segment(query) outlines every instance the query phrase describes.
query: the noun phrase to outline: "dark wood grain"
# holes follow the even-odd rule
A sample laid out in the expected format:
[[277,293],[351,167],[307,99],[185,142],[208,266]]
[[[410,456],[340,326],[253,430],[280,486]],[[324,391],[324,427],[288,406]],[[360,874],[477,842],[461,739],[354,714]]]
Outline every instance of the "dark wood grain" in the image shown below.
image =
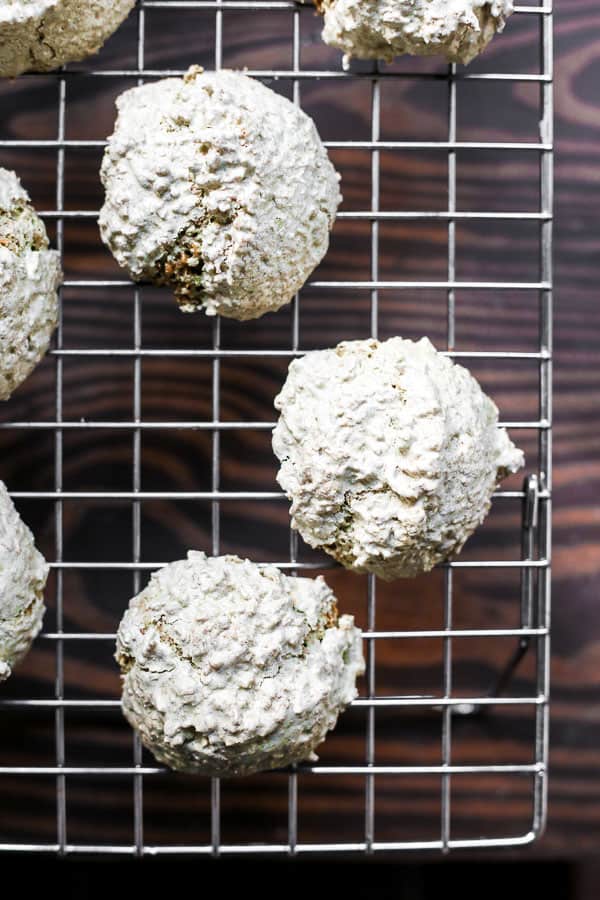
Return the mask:
[[[599,428],[600,108],[598,101],[600,15],[595,0],[559,0],[557,23],[557,241],[554,614],[550,819],[547,836],[525,854],[572,857],[597,853],[600,834]],[[457,349],[536,350],[539,309],[533,292],[461,292],[457,296]],[[536,280],[540,236],[535,224],[491,222],[458,225],[458,278],[465,280]],[[536,154],[458,153],[458,193],[460,209],[536,211],[539,200]],[[531,784],[519,777],[453,778],[453,837],[502,836],[527,832],[531,816]],[[537,140],[536,85],[484,82],[459,85],[459,140]],[[132,419],[134,366],[129,359],[66,359],[64,371],[64,418],[117,421]],[[355,776],[299,777],[299,840],[360,841],[364,833],[364,778]],[[210,841],[210,790],[204,779],[158,777],[145,782],[145,837],[149,843]],[[132,841],[132,781],[96,778],[67,780],[68,839],[74,843]],[[211,367],[207,361],[154,359],[143,361],[143,418],[168,421],[211,418]],[[146,490],[210,490],[211,434],[166,429],[142,435],[142,487]],[[223,841],[287,841],[287,781],[275,774],[223,786]],[[132,433],[116,430],[65,432],[65,490],[132,489]],[[440,778],[426,776],[377,779],[377,840],[434,840],[439,837]],[[64,299],[64,343],[67,348],[133,347],[132,291],[68,290]],[[65,559],[73,561],[129,560],[132,542],[131,510],[125,502],[65,502]],[[532,711],[515,707],[454,724],[454,763],[524,763],[533,759]],[[382,209],[441,210],[447,205],[447,154],[442,151],[381,153]],[[443,223],[393,223],[381,225],[380,277],[400,280],[445,279],[447,231]],[[383,139],[446,139],[446,83],[408,79],[383,85]],[[211,521],[208,503],[149,501],[142,505],[142,558],[148,561],[174,560],[192,546],[209,550]],[[213,66],[214,17],[207,13],[176,11],[150,10],[147,67]],[[266,560],[286,559],[289,549],[287,503],[230,501],[222,508],[222,549]],[[65,629],[113,632],[132,589],[131,573],[71,571],[64,578]],[[369,293],[304,290],[301,301],[301,347],[311,349],[370,334]],[[292,17],[285,13],[230,13],[225,16],[225,65],[288,68]],[[512,627],[518,623],[519,578],[513,573],[466,571],[456,574],[455,627]],[[0,841],[55,840],[54,779],[0,777]],[[302,101],[327,140],[370,138],[369,83],[323,81],[303,86]],[[432,639],[377,644],[377,693],[439,693],[442,681],[442,642]],[[272,400],[285,376],[286,363],[265,357],[259,361],[225,361],[222,368],[222,417],[231,420],[273,420]],[[0,85],[0,139],[53,138],[56,133],[55,78],[28,76]],[[67,764],[129,765],[132,758],[131,733],[117,712],[66,712]],[[377,763],[434,764],[441,762],[440,714],[391,711],[377,713]],[[378,629],[442,628],[442,572],[378,589]],[[440,347],[446,346],[446,292],[433,290],[381,292],[380,335],[428,336]],[[54,436],[24,431],[0,431],[1,476],[13,491],[54,489]],[[224,433],[221,476],[223,490],[273,490],[276,467],[266,431]],[[211,321],[180,314],[166,290],[143,290],[143,344],[149,348],[209,348]],[[67,137],[102,140],[112,130],[114,98],[132,79],[68,79]],[[54,714],[3,710],[0,719],[0,765],[54,764]],[[72,698],[118,698],[118,677],[109,642],[65,645],[65,696]],[[471,367],[510,421],[538,416],[536,366],[486,362]],[[508,640],[455,641],[454,691],[463,697],[487,690],[513,645]],[[340,220],[317,278],[369,279],[369,224]],[[474,71],[535,71],[538,32],[535,17],[520,16],[474,65]],[[93,220],[65,225],[65,271],[70,278],[119,278],[118,269],[101,243]],[[0,148],[0,165],[17,168],[39,209],[54,208],[56,154],[51,151]],[[518,551],[519,508],[507,502],[495,509],[465,550],[465,558],[514,558]],[[55,360],[48,358],[0,413],[1,420],[53,420]],[[289,308],[253,323],[223,322],[224,348],[290,348],[292,316]],[[65,204],[68,209],[96,209],[101,202],[98,150],[67,150]],[[1,691],[7,697],[52,697],[55,668],[55,645],[40,640],[18,673]],[[349,711],[321,750],[324,763],[361,763],[365,758],[365,710]],[[332,153],[343,178],[344,210],[370,208],[369,153],[345,150]],[[317,18],[302,15],[302,66],[317,69],[338,65],[338,55],[320,42]],[[340,571],[327,574],[343,605],[366,626],[366,580]],[[53,506],[49,500],[19,503],[48,558],[55,558]],[[132,67],[136,24],[132,17],[90,67]],[[531,692],[535,674],[532,655],[518,672],[513,691]],[[396,64],[407,72],[444,72],[436,60],[403,60]],[[518,432],[531,472],[538,468],[535,434]],[[54,576],[49,587],[48,630],[55,630]],[[290,84],[283,80],[271,86],[289,96]],[[320,559],[302,546],[302,559]]]

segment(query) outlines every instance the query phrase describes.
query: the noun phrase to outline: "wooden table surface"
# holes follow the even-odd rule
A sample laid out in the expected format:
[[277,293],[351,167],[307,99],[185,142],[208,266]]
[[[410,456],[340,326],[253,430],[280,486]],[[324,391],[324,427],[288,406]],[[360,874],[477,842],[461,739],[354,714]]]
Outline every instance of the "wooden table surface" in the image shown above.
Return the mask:
[[[556,319],[554,572],[550,812],[547,836],[520,855],[574,857],[597,853],[600,835],[600,479],[598,411],[600,396],[598,279],[600,275],[600,11],[595,0],[559,0],[557,20]],[[521,292],[469,292],[457,296],[457,348],[535,350],[537,338],[536,302]],[[472,82],[459,88],[459,140],[536,140],[536,85]],[[464,280],[536,279],[537,225],[458,225],[458,277]],[[453,836],[502,835],[527,830],[531,809],[530,786],[520,779],[467,778],[453,780]],[[537,209],[537,162],[523,153],[493,160],[478,153],[459,157],[459,209]],[[126,420],[132,417],[133,365],[130,359],[90,358],[65,361],[64,419]],[[211,363],[149,358],[143,362],[142,412],[147,419],[211,419]],[[77,843],[131,841],[131,780],[88,778],[67,781],[68,840]],[[145,780],[146,842],[209,841],[209,785],[203,779],[159,778]],[[143,490],[210,490],[210,433],[164,429],[142,435]],[[131,490],[132,434],[106,429],[65,431],[65,490]],[[300,779],[300,840],[362,840],[365,779],[350,777]],[[223,841],[286,841],[287,782],[281,774],[223,785]],[[132,347],[133,291],[65,290],[64,343],[67,348]],[[377,779],[376,834],[378,841],[439,838],[440,777]],[[74,560],[128,560],[132,550],[131,510],[125,503],[84,501],[64,504],[65,559]],[[455,763],[530,762],[533,748],[531,714],[514,707],[455,727],[453,757]],[[447,202],[446,152],[382,153],[382,208],[442,210]],[[393,223],[381,226],[381,278],[445,279],[447,230],[443,222]],[[222,510],[222,550],[265,560],[287,559],[290,532],[285,502],[230,502]],[[75,571],[64,575],[65,627],[75,631],[114,631],[132,589],[131,573]],[[188,547],[210,548],[210,508],[208,503],[149,501],[142,511],[142,559],[149,561],[179,558]],[[406,80],[384,86],[384,139],[444,140],[447,84]],[[369,299],[365,292],[305,291],[301,303],[300,347],[310,349],[369,335]],[[224,65],[266,69],[289,66],[290,13],[252,14],[226,14]],[[55,780],[0,777],[1,841],[55,840]],[[213,14],[188,13],[183,30],[174,11],[149,11],[146,66],[165,69],[199,62],[212,68]],[[303,86],[302,102],[328,140],[369,139],[370,85],[327,80]],[[56,135],[56,78],[35,76],[0,85],[0,139],[51,139]],[[222,367],[222,414],[225,419],[268,421],[287,363],[265,357],[258,361],[226,361]],[[516,626],[518,582],[512,574],[463,571],[456,579],[456,628]],[[378,643],[377,691],[383,694],[440,692],[441,640]],[[131,764],[131,734],[116,712],[66,713],[67,764],[100,766]],[[439,764],[440,716],[380,712],[377,717],[377,762]],[[53,490],[54,444],[51,432],[0,431],[1,476],[12,490]],[[377,628],[441,628],[442,575],[439,571],[418,580],[379,588]],[[430,336],[440,348],[446,343],[446,293],[433,291],[381,293],[380,335]],[[274,490],[275,465],[265,430],[222,435],[221,487],[225,490]],[[0,765],[54,764],[54,719],[49,711],[4,711],[0,711]],[[114,97],[133,80],[72,78],[68,82],[67,138],[102,139],[112,130]],[[143,288],[143,346],[211,347],[211,324],[204,316],[182,317],[165,290]],[[65,696],[118,698],[119,684],[109,641],[65,648]],[[537,381],[533,367],[486,362],[471,366],[508,420],[536,417]],[[467,696],[486,690],[513,645],[506,641],[455,641],[454,692]],[[369,224],[340,219],[318,278],[369,279]],[[65,225],[65,273],[71,279],[121,277],[90,220]],[[536,25],[517,16],[473,70],[535,71]],[[39,209],[54,208],[56,151],[0,148],[0,164],[18,170]],[[0,413],[1,421],[53,419],[55,360],[48,358]],[[519,509],[516,505],[495,510],[465,550],[465,558],[513,558],[518,551]],[[66,150],[66,209],[97,209],[103,197],[97,176],[101,150]],[[292,317],[290,308],[252,324],[222,323],[224,348],[290,348]],[[2,694],[9,697],[53,697],[56,648],[41,640]],[[364,761],[365,712],[357,708],[346,714],[320,754],[326,763]],[[333,151],[344,180],[344,210],[369,209],[368,152]],[[362,626],[366,625],[366,579],[338,571],[326,576]],[[48,500],[18,504],[50,559],[55,552],[53,506]],[[136,25],[133,17],[107,46],[93,67],[132,67]],[[303,66],[337,65],[338,56],[320,44],[318,20],[303,13]],[[532,659],[520,669],[513,689],[520,694],[532,689],[534,670]],[[535,434],[518,432],[532,471],[536,471]],[[435,61],[410,61],[414,71],[444,71]],[[49,591],[48,629],[55,629],[54,576]]]
[[554,585],[552,678],[553,682],[550,812],[549,828],[539,852],[568,855],[597,854],[600,843],[600,483],[600,426],[598,414],[600,394],[600,315],[597,301],[600,272],[600,103],[596,88],[600,63],[598,48],[600,13],[595,2],[558,2],[556,105],[557,112],[556,227],[556,320]]

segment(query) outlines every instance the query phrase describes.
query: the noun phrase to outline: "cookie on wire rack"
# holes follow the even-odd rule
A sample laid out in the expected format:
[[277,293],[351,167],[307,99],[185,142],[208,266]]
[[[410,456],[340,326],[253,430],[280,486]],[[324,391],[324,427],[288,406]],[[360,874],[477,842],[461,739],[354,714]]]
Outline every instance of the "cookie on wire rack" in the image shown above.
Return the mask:
[[443,55],[450,62],[467,64],[482,52],[496,34],[502,31],[514,8],[512,0],[313,0],[324,17],[323,38],[324,42],[343,51],[346,58],[381,59],[390,62],[394,57],[405,54],[416,55]]
[[176,770],[215,776],[245,775],[316,758],[313,751],[335,725],[339,714],[356,696],[356,677],[364,671],[360,632],[351,615],[338,616],[335,596],[322,578],[311,579],[285,576],[274,565],[258,565],[234,556],[208,557],[202,552],[189,552],[186,559],[171,563],[153,575],[147,587],[131,601],[118,629],[116,658],[123,674],[123,713],[157,759]]
[[3,482],[0,481],[0,683],[10,676],[15,665],[23,659],[41,628],[45,610],[43,595],[49,568],[42,554],[36,549],[32,533],[19,516]]
[[58,252],[50,249],[46,230],[14,172],[0,168],[0,400],[7,400],[32,371],[46,353],[58,319],[58,303],[57,290],[62,277]]
[[386,580],[417,575],[456,555],[489,511],[492,495],[500,481],[523,466],[523,453],[515,447],[504,428],[498,427],[498,409],[468,371],[436,351],[426,337],[417,342],[397,337],[383,342],[368,340],[341,343],[337,348],[309,353],[291,363],[286,381],[274,404],[281,414],[273,435],[273,449],[281,464],[277,479],[291,502],[292,524],[310,546],[322,549],[350,570],[373,573]]
[[339,203],[339,178],[311,120],[300,108],[257,81],[230,71],[209,73],[193,66],[184,78],[170,78],[127,90],[117,100],[118,118],[103,159],[101,174],[106,194],[99,221],[102,237],[118,262],[136,280],[171,286],[182,312],[199,311],[241,320],[256,318],[289,303],[324,256]]

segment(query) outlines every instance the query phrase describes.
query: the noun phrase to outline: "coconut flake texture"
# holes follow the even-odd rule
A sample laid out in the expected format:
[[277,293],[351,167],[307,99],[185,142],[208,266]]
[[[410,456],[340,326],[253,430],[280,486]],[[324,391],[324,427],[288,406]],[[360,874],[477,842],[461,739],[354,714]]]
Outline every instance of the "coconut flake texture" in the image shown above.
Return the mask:
[[44,611],[43,594],[48,574],[48,566],[40,552],[35,547],[33,536],[18,514],[4,484],[0,480],[0,682],[6,680],[10,675],[14,666],[24,657],[41,628]]
[[59,253],[48,249],[48,240],[45,228],[32,206],[27,195],[14,172],[0,168],[0,399],[6,400],[27,377],[47,351],[50,340],[57,323],[58,309],[57,289],[61,279]]
[[513,0],[315,0],[317,6],[324,16],[323,41],[342,50],[347,57],[391,60],[396,56],[404,54],[421,55],[443,55],[451,62],[468,63],[484,50],[495,34],[503,30],[507,19],[513,12]]
[[132,599],[118,629],[116,657],[123,673],[123,712],[157,759],[178,770],[218,776],[248,774],[314,758],[313,751],[335,725],[340,711],[356,697],[355,678],[364,671],[360,632],[349,615],[338,617],[335,597],[322,578],[313,579],[286,577],[275,566],[260,566],[234,556],[212,557],[191,550],[186,559],[174,562],[154,574],[147,588]]
[[490,509],[491,496],[501,479],[523,466],[523,453],[512,444],[505,430],[498,427],[498,409],[466,369],[439,354],[426,337],[417,342],[394,337],[383,343],[371,340],[342,343],[337,348],[310,353],[290,364],[288,377],[274,405],[282,412],[273,436],[273,449],[282,464],[277,479],[291,501],[292,523],[309,545],[323,549],[350,570],[373,573],[387,580],[417,575],[456,554]]
[[114,32],[127,16],[135,4],[135,0],[0,0],[0,76],[15,76],[25,71],[48,71],[59,67],[69,62],[81,60],[97,52],[108,37]]
[[119,264],[127,269],[133,278],[172,286],[182,310],[189,312],[202,308],[209,315],[219,314],[240,320],[256,318],[289,302],[325,254],[340,198],[338,178],[310,118],[293,104],[253,79],[231,72],[206,73],[194,66],[183,79],[171,78],[131,89],[118,97],[118,120],[104,157],[101,173],[107,196],[100,215],[100,232]]

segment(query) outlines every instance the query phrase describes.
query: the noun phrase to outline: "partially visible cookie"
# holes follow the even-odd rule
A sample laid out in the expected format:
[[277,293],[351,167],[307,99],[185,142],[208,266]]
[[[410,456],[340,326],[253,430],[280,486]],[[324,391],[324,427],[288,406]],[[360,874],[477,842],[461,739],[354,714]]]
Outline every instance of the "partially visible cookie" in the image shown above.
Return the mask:
[[42,555],[35,547],[33,536],[18,514],[3,482],[0,482],[0,682],[7,679],[15,666],[26,654],[42,626],[42,621],[45,610],[43,595],[49,569]]
[[195,66],[184,79],[171,78],[130,89],[118,98],[118,119],[103,160],[101,173],[106,195],[99,222],[102,237],[121,266],[127,269],[134,280],[146,280],[171,287],[183,312],[202,311],[241,320],[256,318],[289,303],[325,254],[340,198],[339,179],[311,120],[300,108],[254,79],[228,71],[207,74]]
[[14,172],[0,168],[0,400],[7,400],[16,388],[24,381],[46,352],[57,323],[58,313],[57,291],[61,278],[59,254],[50,249],[46,230]]
[[347,58],[378,59],[390,61],[397,55],[441,55],[456,63],[468,63],[484,50],[495,34],[501,32],[514,9],[512,0],[315,0],[315,4],[324,17],[323,41],[342,50]]
[[105,41],[125,19],[135,4],[135,0],[0,0],[0,76],[14,77],[25,71],[48,71],[73,61],[78,61],[98,52]]

